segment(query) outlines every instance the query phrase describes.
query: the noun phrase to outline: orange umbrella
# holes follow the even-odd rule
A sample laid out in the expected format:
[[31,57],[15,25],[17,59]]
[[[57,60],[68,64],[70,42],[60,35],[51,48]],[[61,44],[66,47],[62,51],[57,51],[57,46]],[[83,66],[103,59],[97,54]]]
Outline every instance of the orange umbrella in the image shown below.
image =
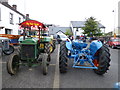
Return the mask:
[[31,30],[31,28],[36,27],[39,29],[39,42],[40,40],[40,30],[46,30],[46,28],[44,24],[35,20],[27,20],[19,24],[20,26],[20,27],[24,28],[24,36],[23,34],[24,38],[25,41],[25,29],[27,29]]
[[38,29],[41,28],[41,29],[45,29],[46,28],[44,24],[35,20],[27,20],[19,24],[22,28],[29,28],[34,27],[38,27]]

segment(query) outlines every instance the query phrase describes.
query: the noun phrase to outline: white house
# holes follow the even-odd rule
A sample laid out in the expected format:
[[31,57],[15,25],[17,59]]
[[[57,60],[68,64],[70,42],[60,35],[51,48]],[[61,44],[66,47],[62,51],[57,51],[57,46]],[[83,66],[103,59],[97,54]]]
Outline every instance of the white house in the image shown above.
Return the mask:
[[4,1],[4,0],[3,1],[5,2],[0,2],[0,34],[7,34],[18,35],[19,31],[19,25],[18,24],[25,20],[25,16],[21,13],[18,11],[17,10],[17,5],[13,5],[11,6],[9,5],[7,0]]
[[[83,27],[85,27],[85,21],[71,21],[70,24],[70,26],[72,30],[74,39],[76,38],[76,36],[84,35],[83,34],[82,26]],[[99,22],[98,27],[103,31],[101,32],[105,33],[105,27],[101,24]]]

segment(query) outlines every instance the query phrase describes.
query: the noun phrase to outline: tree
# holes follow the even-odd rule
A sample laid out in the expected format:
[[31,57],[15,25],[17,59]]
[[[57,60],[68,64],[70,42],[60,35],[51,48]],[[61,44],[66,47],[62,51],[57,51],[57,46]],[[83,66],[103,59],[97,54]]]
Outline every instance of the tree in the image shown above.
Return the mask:
[[96,19],[93,17],[91,17],[87,19],[85,23],[85,27],[82,28],[84,32],[83,33],[83,34],[87,34],[87,36],[101,36],[102,34],[100,28],[99,29],[98,24],[99,22],[94,20]]
[[70,29],[66,29],[66,30],[65,34],[71,36],[69,35],[73,35]]

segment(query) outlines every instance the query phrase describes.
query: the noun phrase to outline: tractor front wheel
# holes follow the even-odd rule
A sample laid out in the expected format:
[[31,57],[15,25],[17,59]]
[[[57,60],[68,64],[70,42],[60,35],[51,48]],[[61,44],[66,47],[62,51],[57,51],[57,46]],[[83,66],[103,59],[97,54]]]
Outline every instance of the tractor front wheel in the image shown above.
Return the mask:
[[11,56],[7,62],[7,70],[10,75],[15,75],[17,72],[19,68],[19,61],[20,59],[18,54],[15,54],[11,55]]
[[48,64],[47,57],[48,59],[48,54],[44,53],[40,56],[42,56],[42,69],[43,75],[47,75],[48,69]]
[[98,67],[98,69],[94,69],[94,72],[99,75],[104,75],[102,74],[106,73],[109,68],[111,59],[110,58],[110,54],[108,48],[104,46],[102,46],[97,52],[98,60],[93,60],[94,65],[97,67]]
[[66,73],[67,71],[67,60],[68,62],[67,57],[67,52],[66,43],[65,42],[61,42],[60,45],[60,52],[59,56],[60,54],[59,59],[59,63],[60,73]]

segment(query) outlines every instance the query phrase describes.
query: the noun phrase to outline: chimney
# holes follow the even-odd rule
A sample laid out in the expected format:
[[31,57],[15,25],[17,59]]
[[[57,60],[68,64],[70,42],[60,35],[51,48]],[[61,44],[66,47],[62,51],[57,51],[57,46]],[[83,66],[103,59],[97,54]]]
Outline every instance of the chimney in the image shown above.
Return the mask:
[[26,20],[29,20],[29,14],[26,14]]
[[26,14],[26,17],[29,18],[29,14]]
[[13,9],[17,10],[17,5],[12,5]]

